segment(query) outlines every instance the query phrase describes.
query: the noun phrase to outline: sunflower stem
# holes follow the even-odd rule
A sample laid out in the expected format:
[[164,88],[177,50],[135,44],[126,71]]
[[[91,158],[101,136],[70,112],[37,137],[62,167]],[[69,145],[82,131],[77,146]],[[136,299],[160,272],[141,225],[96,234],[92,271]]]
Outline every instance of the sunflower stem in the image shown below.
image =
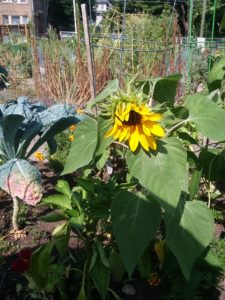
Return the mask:
[[129,148],[126,144],[115,141],[112,142],[115,144],[117,144],[123,146],[125,148],[129,149]]
[[12,220],[13,228],[14,230],[18,230],[19,228],[18,220],[19,206],[19,201],[17,197],[12,197],[13,201],[13,213]]
[[183,124],[184,124],[190,120],[188,117],[187,119],[180,122],[176,124],[171,128],[167,131],[166,136],[167,138],[168,136],[168,135],[176,129],[178,128]]

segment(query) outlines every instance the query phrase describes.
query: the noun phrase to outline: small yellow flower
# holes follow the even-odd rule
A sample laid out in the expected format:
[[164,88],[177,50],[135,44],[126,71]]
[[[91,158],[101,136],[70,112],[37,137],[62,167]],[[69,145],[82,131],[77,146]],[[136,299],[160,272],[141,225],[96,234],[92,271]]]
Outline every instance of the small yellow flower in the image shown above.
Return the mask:
[[69,138],[70,141],[72,142],[74,139],[74,135],[70,135]]
[[160,279],[158,273],[151,273],[151,277],[148,281],[151,286],[158,286],[160,282]]
[[84,109],[78,109],[75,111],[79,114],[84,114]]
[[105,235],[107,239],[111,239],[112,237],[113,236],[109,233],[106,233]]
[[73,132],[75,130],[76,126],[77,125],[71,125],[69,128],[70,131]]
[[43,161],[45,159],[44,155],[40,152],[36,152],[35,151],[34,156],[37,160]]
[[120,142],[124,141],[128,141],[130,149],[134,152],[137,148],[140,143],[143,148],[147,151],[150,149],[156,150],[157,145],[156,144],[155,136],[160,138],[164,136],[164,129],[157,122],[162,119],[162,114],[152,112],[146,104],[138,104],[134,102],[122,102],[122,101],[117,104],[115,109],[115,113],[113,117],[114,121],[113,127],[106,132],[105,137],[113,136],[114,139]]

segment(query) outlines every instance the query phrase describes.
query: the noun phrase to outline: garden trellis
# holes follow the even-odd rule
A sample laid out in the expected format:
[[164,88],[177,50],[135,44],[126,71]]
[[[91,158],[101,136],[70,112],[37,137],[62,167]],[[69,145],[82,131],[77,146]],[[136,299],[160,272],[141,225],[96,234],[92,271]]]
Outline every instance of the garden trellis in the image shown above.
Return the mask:
[[[224,53],[225,40],[221,39],[214,39],[216,9],[217,1],[214,0],[213,5],[212,27],[210,39],[204,39],[204,42],[200,41],[194,36],[193,29],[193,5],[201,0],[192,1],[194,0],[186,1],[174,0],[172,4],[172,14],[166,21],[163,39],[157,38],[153,39],[149,38],[141,39],[142,33],[137,38],[137,29],[134,27],[136,22],[139,27],[138,17],[149,19],[148,16],[143,14],[128,14],[126,10],[127,4],[127,0],[121,0],[118,2],[123,2],[123,12],[121,13],[111,8],[110,14],[104,16],[103,24],[109,24],[109,28],[102,26],[100,32],[93,32],[90,37],[94,59],[99,51],[108,51],[111,60],[115,66],[115,74],[112,76],[120,79],[127,74],[137,74],[141,77],[152,76],[160,76],[169,75],[175,72],[179,72],[183,74],[184,89],[190,89],[191,83],[191,75],[193,72],[193,67],[201,53],[205,56],[208,56],[208,69],[210,69],[211,61],[211,55],[220,53]],[[189,5],[188,10],[188,33],[187,37],[181,37],[177,23],[177,17],[175,9],[180,3],[185,3]],[[167,4],[169,1],[142,1],[138,0],[131,3],[139,3]],[[139,28],[139,31],[143,30]]]

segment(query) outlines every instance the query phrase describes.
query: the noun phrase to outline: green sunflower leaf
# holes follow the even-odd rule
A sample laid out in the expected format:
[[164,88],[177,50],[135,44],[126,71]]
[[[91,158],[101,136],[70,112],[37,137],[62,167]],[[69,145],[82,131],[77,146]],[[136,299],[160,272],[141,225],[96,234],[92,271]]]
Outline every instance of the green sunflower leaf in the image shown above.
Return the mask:
[[108,97],[114,92],[118,89],[118,80],[116,79],[111,81],[110,81],[102,91],[92,100],[87,104],[87,108],[92,109],[94,106]]
[[111,137],[105,138],[105,135],[106,133],[112,125],[109,121],[110,120],[100,117],[99,116],[97,121],[98,131],[98,141],[95,152],[95,156],[98,156],[104,153],[106,148],[113,140],[113,138]]
[[127,164],[132,176],[138,179],[141,185],[146,188],[159,203],[163,206],[167,213],[173,212],[173,210],[177,205],[182,190],[186,190],[186,186],[188,181],[187,170],[186,166],[187,162],[187,155],[180,141],[174,137],[157,141],[157,150],[148,154],[141,148],[138,153],[134,153],[128,150],[127,157]]
[[189,279],[193,266],[195,262],[200,255],[209,244],[213,238],[214,226],[214,222],[212,213],[205,204],[199,201],[180,201],[178,206],[176,212],[171,220],[169,225],[167,229],[167,234],[166,241],[169,247],[178,260],[181,269],[183,273],[187,280]]
[[210,100],[206,95],[196,95],[190,96],[187,99],[186,104],[189,110],[190,115],[189,116],[190,121],[194,123],[198,131],[207,138],[215,140],[220,141],[225,139],[225,110],[221,108],[214,102]]
[[225,150],[212,148],[207,148],[209,149],[202,149],[199,155],[199,161],[203,169],[203,173],[205,178],[209,179],[211,181],[225,181]]
[[69,154],[66,161],[64,169],[62,173],[62,175],[68,174],[73,172],[79,168],[86,166],[90,163],[93,158],[94,153],[97,143],[97,122],[90,118],[88,118],[81,122],[80,122],[75,131],[75,138],[73,142],[72,143]]
[[217,89],[220,89],[221,85],[221,82],[225,75],[225,67],[224,69],[225,61],[225,57],[222,57],[221,59],[216,62],[213,66],[213,67],[209,73],[208,76],[207,80],[209,92],[211,92]]
[[164,78],[156,79],[156,81],[154,84],[154,88],[153,97],[154,100],[160,103],[165,103],[165,102],[171,106],[173,106],[179,81],[181,79],[182,75],[180,74],[173,74]]
[[155,235],[159,227],[161,216],[161,209],[157,202],[140,193],[136,194],[126,191],[121,191],[116,194],[113,200],[111,209],[112,215],[112,220],[113,232],[116,238],[123,263],[130,276],[138,263],[146,248]]

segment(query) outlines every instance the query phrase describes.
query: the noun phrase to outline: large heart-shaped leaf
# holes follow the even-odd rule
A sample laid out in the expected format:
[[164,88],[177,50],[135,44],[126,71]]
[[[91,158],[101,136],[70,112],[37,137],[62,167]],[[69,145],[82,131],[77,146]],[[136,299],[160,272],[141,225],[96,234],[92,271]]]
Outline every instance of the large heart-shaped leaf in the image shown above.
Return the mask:
[[69,153],[62,175],[66,174],[71,173],[77,169],[85,166],[89,164],[93,157],[94,153],[97,143],[97,125],[96,121],[90,118],[89,118],[85,120],[81,122],[80,122],[75,132],[75,138],[71,146],[70,153]]
[[195,125],[198,131],[202,134],[208,138],[220,141],[225,139],[225,110],[221,108],[214,102],[210,100],[207,96],[196,94],[187,98],[186,104],[189,110],[190,114],[189,118]]
[[182,75],[180,74],[173,74],[171,75],[163,78],[157,79],[157,80],[154,84],[154,86],[153,99],[158,102],[163,103],[168,103],[169,105],[173,105],[176,94],[177,87],[180,79],[181,79]]
[[157,202],[148,198],[141,193],[135,194],[126,191],[122,191],[117,193],[113,200],[112,207],[112,226],[123,262],[126,269],[130,275],[139,261],[146,247],[155,235],[160,223],[161,210]]
[[221,82],[225,75],[225,57],[222,57],[219,61],[214,64],[212,69],[209,73],[207,81],[209,90],[209,92],[211,92],[217,89],[220,89],[221,85]]
[[196,201],[192,201],[188,202],[181,201],[178,206],[176,212],[167,229],[167,235],[166,240],[169,247],[178,260],[181,269],[185,277],[188,279],[191,273],[194,264],[197,259],[206,247],[208,246],[212,239],[214,230],[214,222],[212,213],[204,203]]
[[127,155],[127,164],[130,171],[131,175],[138,179],[142,186],[146,188],[160,203],[168,213],[173,211],[171,210],[176,207],[179,200],[180,194],[188,181],[186,164],[187,162],[187,155],[180,141],[175,138],[169,138],[158,142],[157,150],[149,154],[142,149],[136,154],[129,151]]

